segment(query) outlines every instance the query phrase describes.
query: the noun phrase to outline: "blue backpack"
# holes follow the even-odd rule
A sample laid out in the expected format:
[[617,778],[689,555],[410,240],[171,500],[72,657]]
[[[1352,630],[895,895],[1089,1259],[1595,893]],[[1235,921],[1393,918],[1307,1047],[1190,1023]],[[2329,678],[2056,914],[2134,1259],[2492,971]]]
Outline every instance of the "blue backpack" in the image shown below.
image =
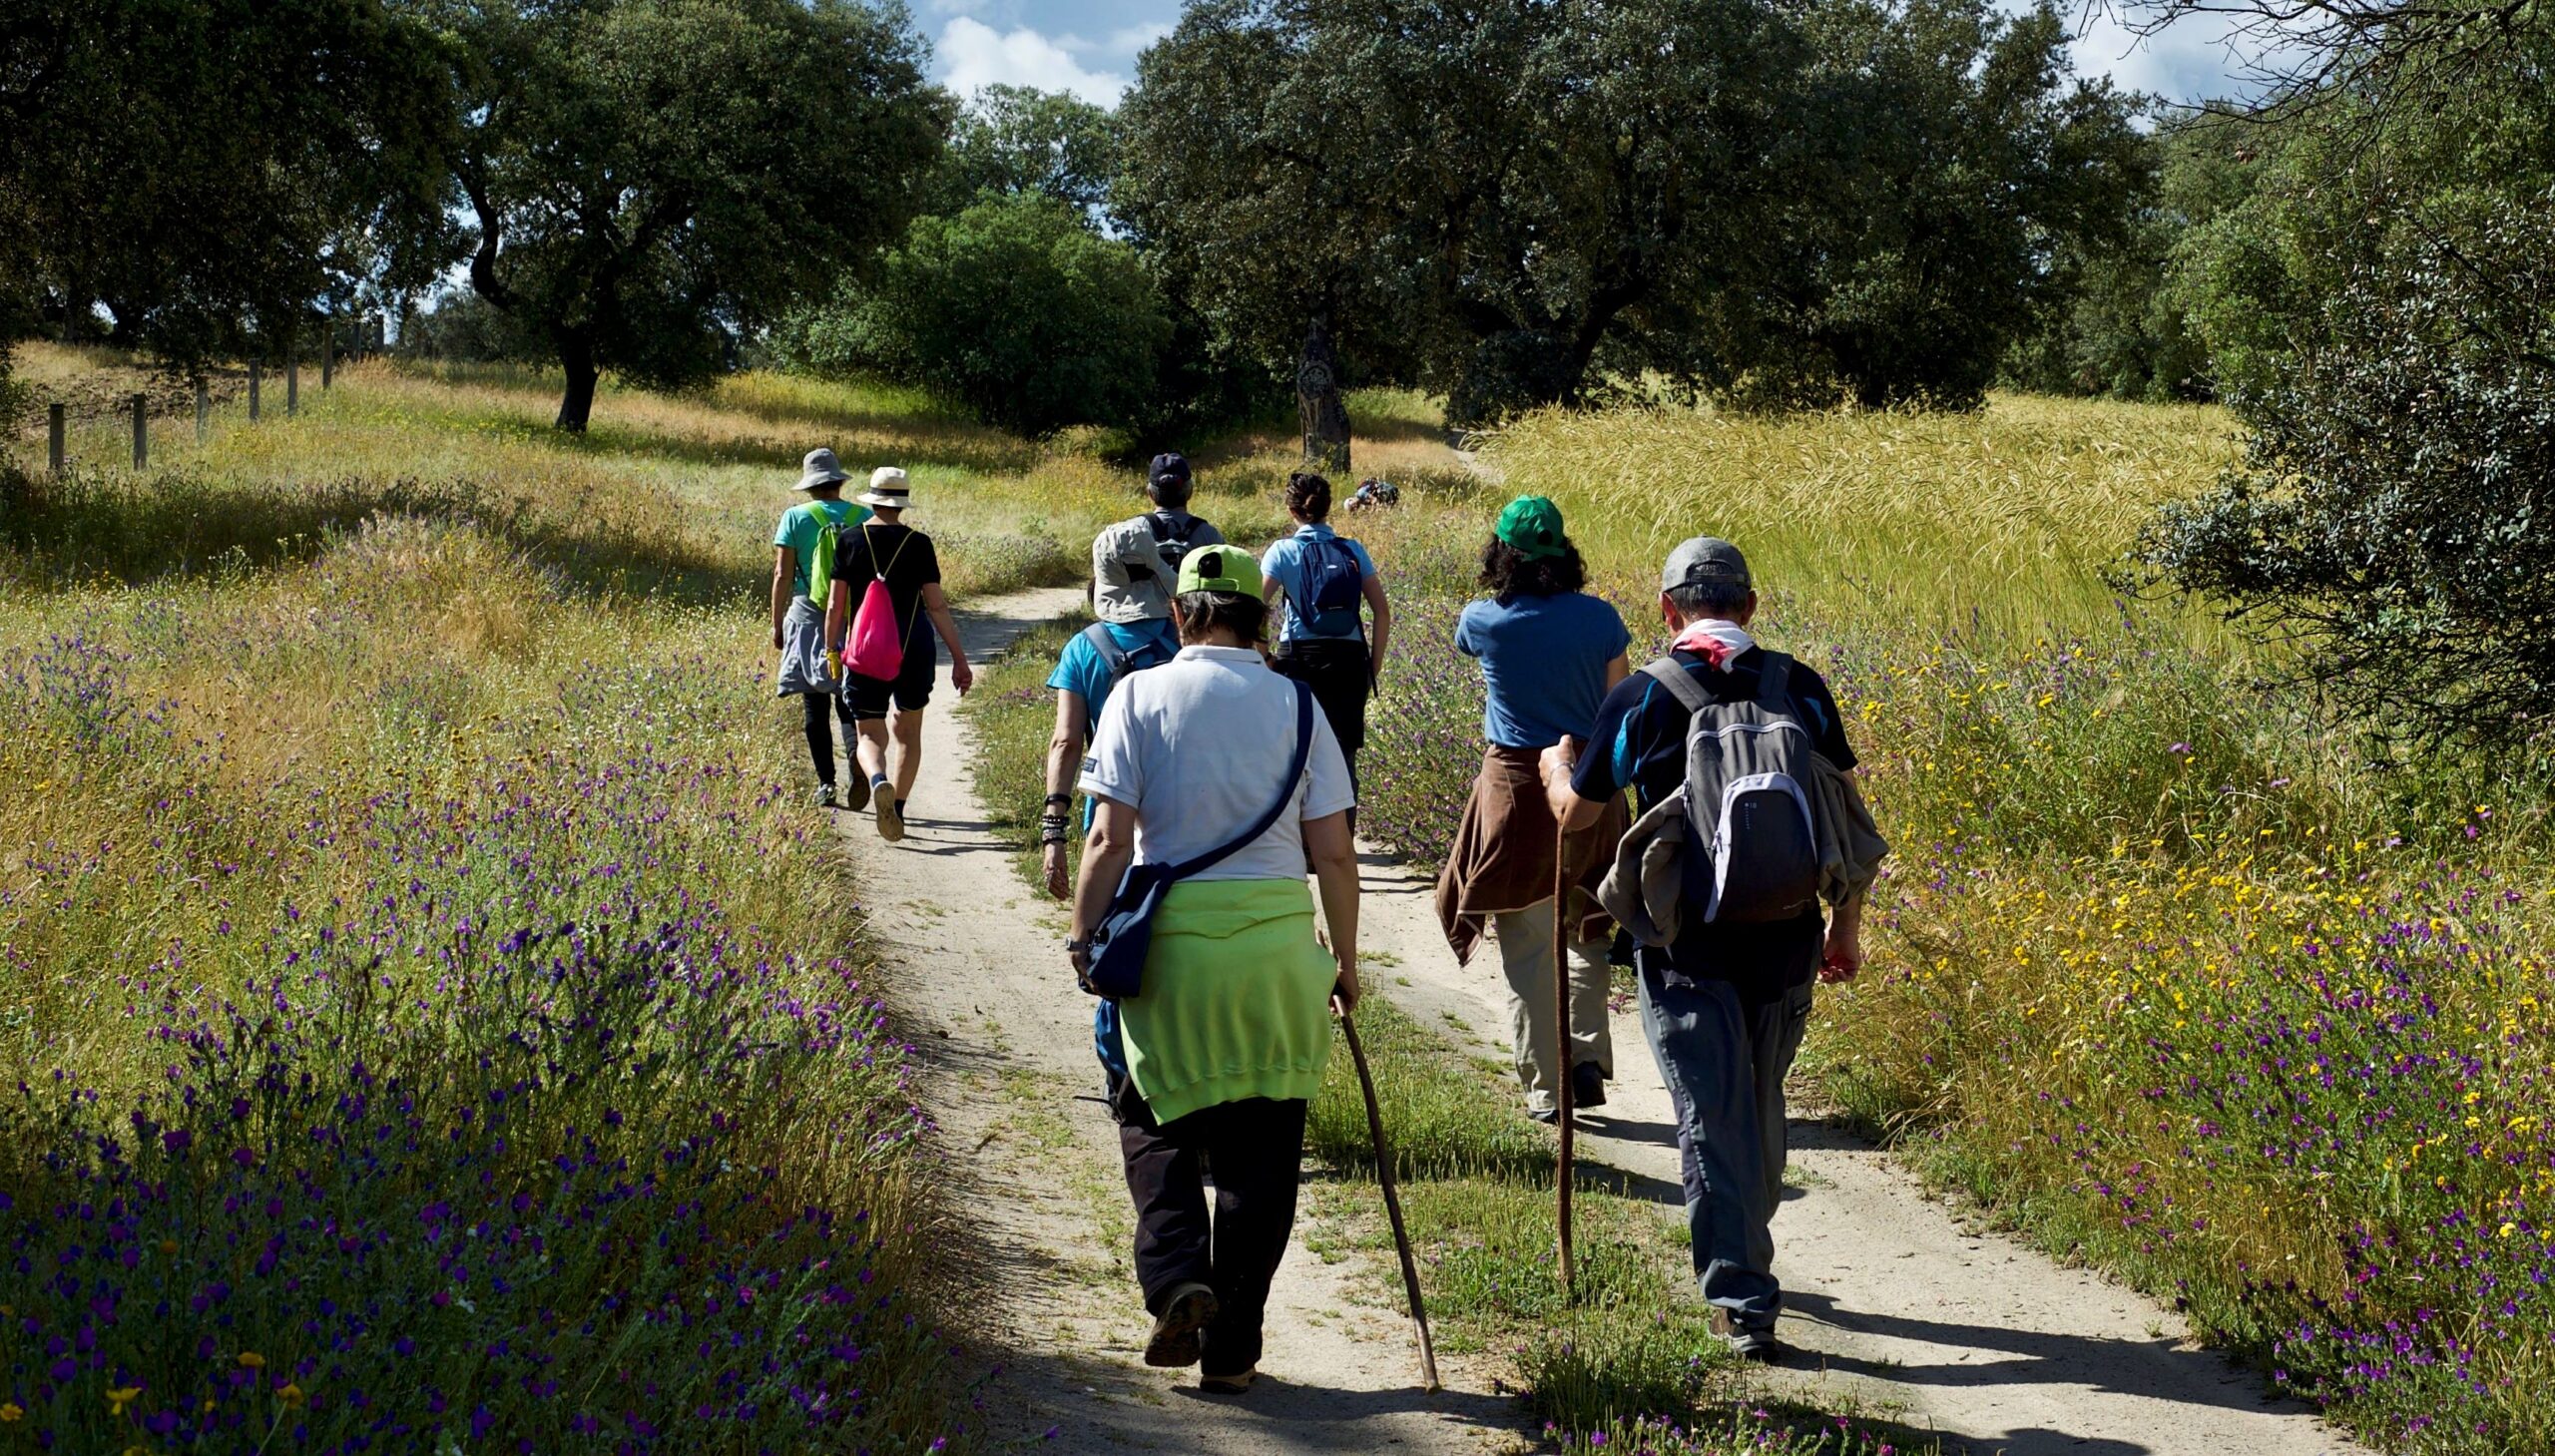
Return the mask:
[[1297,615],[1312,636],[1342,638],[1360,635],[1363,626],[1358,612],[1363,599],[1363,571],[1356,552],[1336,538],[1304,540],[1299,560],[1304,600],[1296,606]]

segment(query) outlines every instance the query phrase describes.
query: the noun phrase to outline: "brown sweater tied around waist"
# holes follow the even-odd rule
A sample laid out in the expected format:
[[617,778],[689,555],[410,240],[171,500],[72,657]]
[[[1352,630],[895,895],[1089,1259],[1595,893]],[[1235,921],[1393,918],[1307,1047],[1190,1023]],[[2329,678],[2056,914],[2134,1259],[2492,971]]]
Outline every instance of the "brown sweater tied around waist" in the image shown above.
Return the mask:
[[[1540,750],[1488,745],[1436,888],[1436,909],[1445,934],[1459,961],[1467,963],[1484,938],[1488,916],[1527,909],[1554,896],[1556,828],[1539,770]],[[1628,814],[1619,795],[1591,827],[1571,834],[1566,845],[1572,890],[1565,927],[1573,944],[1599,939],[1611,934],[1611,923],[1595,894],[1611,865],[1615,846],[1628,826]]]

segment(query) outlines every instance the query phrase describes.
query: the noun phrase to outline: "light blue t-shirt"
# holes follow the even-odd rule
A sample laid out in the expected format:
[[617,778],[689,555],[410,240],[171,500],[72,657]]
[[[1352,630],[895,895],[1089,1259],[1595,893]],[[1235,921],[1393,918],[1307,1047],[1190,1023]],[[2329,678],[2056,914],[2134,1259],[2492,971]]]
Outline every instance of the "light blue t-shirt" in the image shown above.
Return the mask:
[[[1095,730],[1109,694],[1121,679],[1112,677],[1106,660],[1084,633],[1077,633],[1064,649],[1046,685],[1049,689],[1074,692],[1085,701],[1087,732]],[[1132,659],[1130,672],[1169,662],[1180,651],[1176,629],[1170,621],[1157,619],[1125,624],[1105,624],[1105,630]],[[1096,805],[1086,796],[1082,817],[1086,832],[1096,811]]]
[[1362,616],[1357,617],[1356,624],[1328,632],[1318,631],[1304,616],[1308,593],[1303,580],[1306,543],[1320,541],[1335,541],[1357,560],[1360,582],[1377,574],[1369,554],[1356,541],[1338,537],[1326,522],[1301,525],[1293,535],[1278,541],[1266,550],[1262,562],[1263,575],[1278,582],[1284,594],[1285,608],[1279,641],[1315,639],[1356,641],[1363,638]]
[[1632,637],[1613,605],[1581,592],[1546,597],[1524,596],[1474,601],[1461,614],[1454,639],[1458,650],[1480,661],[1486,689],[1484,734],[1494,746],[1538,749],[1552,745],[1566,735],[1589,735],[1607,691],[1607,665],[1628,651]]
[[870,517],[869,509],[841,499],[825,501],[811,499],[791,508],[780,518],[771,544],[776,547],[788,546],[793,554],[795,595],[804,598],[811,587],[808,572],[820,529],[818,513],[822,513],[843,529],[847,529]]

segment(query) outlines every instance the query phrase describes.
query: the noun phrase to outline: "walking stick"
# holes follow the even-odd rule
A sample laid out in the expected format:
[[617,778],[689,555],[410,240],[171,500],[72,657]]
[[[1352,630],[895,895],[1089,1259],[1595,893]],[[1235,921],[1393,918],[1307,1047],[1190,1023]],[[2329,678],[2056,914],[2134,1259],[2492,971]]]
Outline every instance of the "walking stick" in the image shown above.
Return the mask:
[[1574,1120],[1574,1070],[1571,1060],[1571,989],[1567,963],[1568,860],[1566,824],[1557,823],[1553,942],[1553,963],[1556,985],[1556,1050],[1558,1123],[1557,1198],[1558,1271],[1564,1299],[1567,1303],[1575,1287],[1573,1245]]
[[1435,1391],[1441,1388],[1433,1354],[1433,1347],[1412,1250],[1399,1204],[1394,1169],[1368,1067],[1353,1020],[1343,1012],[1341,1023],[1353,1064],[1362,1091],[1385,1207],[1399,1257],[1407,1298],[1415,1326],[1424,1390]]

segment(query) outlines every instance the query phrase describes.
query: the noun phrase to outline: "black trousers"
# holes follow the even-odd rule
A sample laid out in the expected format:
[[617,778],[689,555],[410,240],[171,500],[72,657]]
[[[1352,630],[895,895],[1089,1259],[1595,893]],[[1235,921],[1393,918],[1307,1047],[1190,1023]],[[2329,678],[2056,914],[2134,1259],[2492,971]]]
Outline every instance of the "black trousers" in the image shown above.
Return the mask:
[[1354,788],[1357,771],[1357,757],[1366,738],[1366,711],[1373,685],[1371,658],[1362,639],[1300,639],[1281,643],[1274,654],[1273,669],[1282,676],[1305,685],[1313,695],[1343,751]]
[[837,781],[830,714],[838,714],[844,727],[846,743],[851,741],[855,732],[850,705],[829,694],[802,694],[805,717],[805,734],[819,783],[833,785]]
[[[1149,1310],[1159,1315],[1177,1285],[1202,1282],[1217,1294],[1220,1314],[1205,1332],[1203,1375],[1235,1375],[1256,1367],[1263,1351],[1263,1322],[1269,1289],[1292,1234],[1307,1105],[1303,1100],[1276,1101],[1263,1098],[1211,1106],[1157,1127],[1145,1116],[1121,1125],[1126,1176],[1137,1218],[1134,1265]],[[1216,1189],[1212,1220],[1204,1183],[1211,1176]]]

